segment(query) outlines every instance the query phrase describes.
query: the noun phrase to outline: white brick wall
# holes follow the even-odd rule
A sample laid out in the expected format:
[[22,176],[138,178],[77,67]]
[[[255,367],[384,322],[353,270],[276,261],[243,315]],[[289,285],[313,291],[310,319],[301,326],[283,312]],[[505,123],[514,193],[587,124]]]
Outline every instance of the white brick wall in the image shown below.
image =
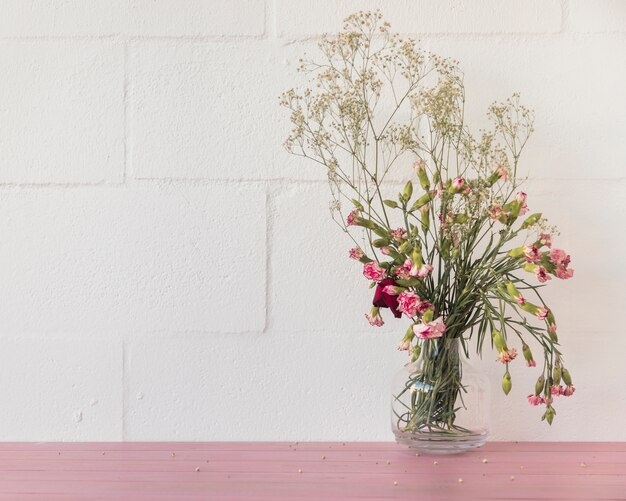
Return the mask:
[[362,319],[371,298],[355,264],[344,258],[349,244],[329,218],[324,172],[285,153],[280,146],[290,124],[277,103],[278,93],[300,80],[294,69],[302,52],[312,52],[321,32],[337,32],[344,16],[356,10],[380,8],[397,30],[420,38],[425,48],[460,60],[466,74],[469,121],[480,127],[487,104],[518,89],[537,114],[537,132],[527,149],[529,203],[548,214],[563,232],[561,243],[574,254],[575,280],[551,285],[548,294],[558,313],[561,338],[578,387],[577,396],[559,407],[558,424],[549,430],[523,399],[534,375],[518,365],[512,394],[505,400],[498,390],[501,369],[488,353],[481,364],[493,378],[493,430],[497,439],[626,440],[621,418],[626,412],[626,397],[620,392],[626,343],[619,315],[626,306],[623,222],[626,218],[626,96],[626,2],[618,0],[280,0],[143,0],[35,1],[8,0],[0,3],[0,356],[2,401],[8,410],[0,418],[0,440],[178,440],[388,439],[388,380],[405,357],[395,351],[399,324],[372,331]]

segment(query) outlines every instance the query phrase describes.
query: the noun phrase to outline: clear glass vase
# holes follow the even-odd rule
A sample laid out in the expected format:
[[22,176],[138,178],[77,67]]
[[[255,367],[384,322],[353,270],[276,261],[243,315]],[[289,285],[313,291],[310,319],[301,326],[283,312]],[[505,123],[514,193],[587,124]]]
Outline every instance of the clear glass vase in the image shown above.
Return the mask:
[[489,429],[489,381],[470,364],[466,356],[459,338],[426,340],[423,344],[421,356],[414,362],[408,364],[394,377],[392,389],[392,429],[397,442],[426,453],[437,454],[453,454],[484,445],[488,439]]

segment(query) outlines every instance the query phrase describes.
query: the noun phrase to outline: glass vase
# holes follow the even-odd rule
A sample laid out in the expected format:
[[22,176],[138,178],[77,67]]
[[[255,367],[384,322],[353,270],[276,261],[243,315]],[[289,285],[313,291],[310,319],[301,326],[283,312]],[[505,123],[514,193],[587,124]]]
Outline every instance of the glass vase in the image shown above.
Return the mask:
[[392,429],[397,442],[425,453],[436,454],[453,454],[484,445],[488,439],[489,429],[489,381],[469,363],[462,342],[459,338],[440,338],[423,341],[421,357],[408,364],[394,377],[392,391]]

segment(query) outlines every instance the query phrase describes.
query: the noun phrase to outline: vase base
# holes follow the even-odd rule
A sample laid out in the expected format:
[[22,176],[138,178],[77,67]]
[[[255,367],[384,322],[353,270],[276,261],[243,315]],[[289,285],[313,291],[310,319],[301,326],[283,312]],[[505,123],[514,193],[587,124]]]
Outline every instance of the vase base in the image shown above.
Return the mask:
[[482,446],[487,442],[488,436],[488,432],[480,432],[454,435],[427,433],[414,433],[394,431],[395,438],[397,443],[426,454],[437,455],[445,455],[458,454]]

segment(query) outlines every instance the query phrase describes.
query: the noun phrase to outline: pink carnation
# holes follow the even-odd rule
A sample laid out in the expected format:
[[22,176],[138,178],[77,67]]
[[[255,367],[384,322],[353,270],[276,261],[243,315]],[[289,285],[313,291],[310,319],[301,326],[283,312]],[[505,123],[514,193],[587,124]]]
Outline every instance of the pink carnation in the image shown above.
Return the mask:
[[550,248],[552,244],[551,239],[552,239],[552,235],[547,233],[541,233],[539,236],[539,240],[541,244],[546,246]]
[[526,365],[529,367],[536,367],[536,362],[532,359],[526,361]]
[[401,312],[406,314],[407,316],[412,317],[416,315],[419,303],[421,298],[411,291],[405,291],[398,295],[398,305],[397,309]]
[[563,389],[562,394],[564,396],[568,397],[572,395],[575,391],[575,387],[570,385]]
[[570,257],[564,250],[560,249],[552,249],[549,255],[551,262],[557,266],[561,266],[566,267],[570,264]]
[[349,258],[356,260],[358,260],[362,259],[364,255],[363,251],[360,248],[356,247],[349,250]]
[[442,317],[438,317],[438,318],[430,322],[417,324],[413,326],[413,331],[416,336],[421,339],[430,339],[442,337],[445,332],[446,328]]
[[374,326],[379,327],[385,324],[379,312],[378,308],[374,307],[369,314],[365,314],[365,316],[371,326]]
[[532,406],[536,406],[547,403],[546,402],[546,401],[543,397],[533,394],[527,396],[529,402]]
[[499,220],[503,213],[503,210],[501,205],[491,205],[488,209],[488,211],[492,219],[496,221]]
[[423,264],[420,266],[414,263],[410,259],[406,259],[404,266],[410,265],[409,275],[413,277],[424,278],[428,276],[431,272],[433,268],[430,264]]
[[569,268],[558,267],[556,270],[556,276],[561,279],[568,279],[573,277],[574,271],[573,269]]
[[549,313],[549,309],[542,307],[537,311],[536,316],[541,320],[545,320],[547,317]]
[[498,361],[502,363],[508,363],[512,361],[516,358],[517,354],[517,352],[515,348],[511,348],[510,350],[505,350],[501,351],[499,356],[497,360]]
[[430,302],[426,301],[420,301],[417,306],[417,313],[421,315],[423,314],[430,309],[434,309],[434,307]]
[[460,191],[463,188],[464,184],[464,179],[460,177],[458,177],[454,179],[451,184],[452,188],[456,191]]
[[408,267],[406,260],[404,264],[393,269],[392,272],[395,275],[399,278],[403,279],[407,279],[411,278],[410,271],[412,262],[409,260],[407,260],[409,263]]
[[378,282],[386,278],[387,274],[385,269],[381,268],[377,262],[373,261],[365,264],[363,270],[363,275],[368,279]]
[[496,169],[496,172],[499,176],[501,180],[505,181],[507,180],[509,175],[508,171],[504,166],[500,165],[498,165]]
[[347,225],[350,226],[357,225],[359,221],[360,217],[360,213],[359,210],[355,209],[348,214],[347,219]]
[[535,274],[539,282],[544,283],[551,279],[550,275],[548,274],[546,269],[545,268],[541,266],[537,266],[534,271]]
[[405,229],[400,227],[399,228],[392,230],[391,231],[391,232],[393,239],[399,242],[407,238],[407,233]]
[[527,198],[527,194],[524,192],[518,192],[515,197],[515,199],[518,203],[523,204],[525,203]]
[[550,391],[551,395],[556,396],[558,396],[563,395],[564,387],[560,385],[553,385],[550,387]]
[[541,259],[542,255],[536,246],[536,245],[532,244],[524,247],[523,250],[524,255],[527,262],[532,263],[539,261]]

